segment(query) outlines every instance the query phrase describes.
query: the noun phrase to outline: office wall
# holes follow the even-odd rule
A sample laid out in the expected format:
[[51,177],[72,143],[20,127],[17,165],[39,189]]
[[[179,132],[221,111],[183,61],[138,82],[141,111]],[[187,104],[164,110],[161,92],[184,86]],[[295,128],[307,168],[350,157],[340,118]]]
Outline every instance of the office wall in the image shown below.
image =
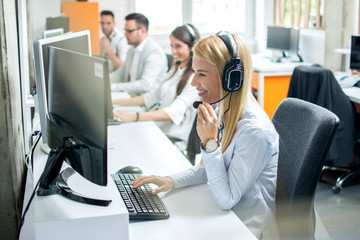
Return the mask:
[[335,52],[335,49],[350,48],[350,43],[351,35],[354,34],[354,25],[358,20],[354,10],[357,6],[354,0],[346,0],[342,1],[334,0],[326,0],[326,7],[325,11],[326,15],[325,24],[325,57],[325,66],[330,69],[334,71],[340,71],[344,66],[344,55]]
[[[99,13],[103,10],[110,10],[114,12],[115,16],[115,27],[120,30],[123,31],[125,22],[124,18],[131,10],[129,9],[132,9],[131,4],[128,0],[87,0],[90,2],[98,2],[99,8]],[[101,38],[103,35],[100,28]]]
[[326,3],[326,7],[325,11],[326,13],[325,26],[326,24],[325,31],[325,37],[326,41],[325,48],[325,60],[326,58],[325,66],[333,71],[337,71],[341,69],[341,58],[342,56],[334,52],[334,50],[342,47],[343,20],[344,15],[343,6],[343,1],[333,0],[328,0]]
[[1,43],[0,58],[0,126],[0,204],[0,239],[16,239],[22,206],[25,179],[23,129],[22,122],[19,69],[18,37],[17,32],[13,30],[17,28],[16,23],[17,21],[15,0],[4,0],[0,2],[0,39]]
[[56,17],[61,15],[61,0],[31,0],[30,3],[31,15],[33,16],[32,21],[32,35],[34,40],[42,37],[42,32],[46,30],[46,18],[49,17]]
[[[344,56],[338,53],[334,52],[334,49],[349,47],[349,32],[353,32],[354,22],[354,10],[356,5],[354,0],[346,0],[342,1],[334,0],[327,0],[325,6],[326,20],[325,18],[326,29],[324,30],[324,39],[315,39],[320,34],[315,31],[313,35],[310,31],[306,31],[305,40],[314,39],[314,45],[322,44],[325,49],[322,57],[315,51],[303,52],[310,59],[323,59],[323,65],[335,71],[342,69]],[[254,21],[252,25],[254,28],[254,36],[249,37],[247,40],[253,53],[264,50],[266,41],[264,33],[266,33],[266,25],[271,24],[273,17],[273,0],[257,0],[252,3],[255,4]],[[45,18],[44,14],[49,15],[59,15],[61,12],[61,2],[74,1],[76,0],[32,0],[32,11],[34,18],[33,20],[34,38],[38,37],[41,32],[45,29]],[[115,11],[115,22],[118,29],[123,30],[125,15],[135,10],[135,4],[133,0],[88,0],[99,2],[99,11],[109,9]],[[154,35],[153,38],[163,47],[166,52],[170,52],[169,39],[168,35]],[[326,42],[321,42],[323,40]]]

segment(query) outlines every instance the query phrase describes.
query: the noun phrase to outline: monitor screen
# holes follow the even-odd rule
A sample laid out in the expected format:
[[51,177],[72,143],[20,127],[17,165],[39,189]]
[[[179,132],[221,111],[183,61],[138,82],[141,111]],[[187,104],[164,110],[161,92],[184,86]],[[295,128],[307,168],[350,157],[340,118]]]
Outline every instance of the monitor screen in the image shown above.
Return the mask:
[[351,45],[350,62],[350,69],[355,70],[360,70],[360,36],[352,36],[351,39]]
[[43,143],[47,144],[47,134],[46,119],[46,115],[48,111],[48,101],[47,97],[48,85],[48,70],[49,62],[48,49],[50,46],[57,47],[74,51],[89,55],[91,55],[90,31],[86,30],[81,32],[69,33],[63,35],[51,37],[34,41],[34,59],[36,82],[36,89],[37,93],[35,96],[36,101],[35,105],[38,110],[42,134]]
[[74,163],[70,160],[69,164],[79,173],[87,179],[100,185],[106,185],[107,181],[107,109],[105,104],[107,100],[106,93],[106,83],[104,80],[104,69],[108,69],[108,62],[102,59],[71,51],[59,48],[50,47],[49,52],[49,87],[48,94],[49,98],[48,129],[48,136],[51,136],[48,142],[49,146],[53,148],[60,146],[68,139],[77,144],[86,145],[91,153],[91,157],[83,159],[79,162]]
[[299,38],[299,30],[297,29],[292,28],[288,27],[272,26],[268,26],[267,39],[267,48],[270,49],[277,50],[285,52],[285,51],[289,53],[290,54],[297,54],[298,52]]

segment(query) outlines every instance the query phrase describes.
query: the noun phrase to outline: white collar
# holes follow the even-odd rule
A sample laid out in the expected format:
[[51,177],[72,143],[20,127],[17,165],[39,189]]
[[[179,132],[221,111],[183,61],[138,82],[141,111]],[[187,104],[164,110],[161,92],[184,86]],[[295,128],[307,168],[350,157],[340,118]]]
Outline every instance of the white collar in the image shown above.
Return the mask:
[[116,28],[114,28],[112,32],[109,36],[110,42],[114,37],[115,39],[115,35],[116,36],[118,32]]
[[145,45],[149,38],[150,37],[146,37],[135,49],[140,52],[142,51]]

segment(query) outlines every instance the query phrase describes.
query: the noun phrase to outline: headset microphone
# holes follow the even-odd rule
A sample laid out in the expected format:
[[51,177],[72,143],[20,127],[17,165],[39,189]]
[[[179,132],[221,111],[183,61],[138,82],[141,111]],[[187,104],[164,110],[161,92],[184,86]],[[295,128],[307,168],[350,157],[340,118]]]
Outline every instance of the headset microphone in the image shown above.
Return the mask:
[[193,103],[193,106],[196,110],[201,103],[202,105],[202,101],[196,101]]
[[[201,103],[202,105],[202,101],[196,101],[193,103],[193,106],[196,110]],[[221,101],[228,96],[231,92],[228,92],[224,97],[219,100],[215,102],[210,103],[210,105],[217,103]]]
[[190,59],[192,57],[191,56],[187,57],[187,58],[183,60],[179,60],[174,63],[177,65],[179,65],[184,62]]

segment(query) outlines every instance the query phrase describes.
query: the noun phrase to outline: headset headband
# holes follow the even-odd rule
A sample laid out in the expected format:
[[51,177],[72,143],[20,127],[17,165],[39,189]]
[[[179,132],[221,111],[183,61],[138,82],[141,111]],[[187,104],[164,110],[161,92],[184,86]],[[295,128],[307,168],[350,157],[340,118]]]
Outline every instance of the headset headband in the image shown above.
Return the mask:
[[192,39],[192,41],[194,41],[198,38],[197,37],[194,30],[191,26],[192,25],[186,24],[184,24],[185,29],[186,28],[190,35]]
[[221,31],[215,34],[222,39],[226,46],[229,52],[231,57],[233,58],[237,58],[238,48],[237,44],[234,39],[232,35],[230,33],[223,31]]

